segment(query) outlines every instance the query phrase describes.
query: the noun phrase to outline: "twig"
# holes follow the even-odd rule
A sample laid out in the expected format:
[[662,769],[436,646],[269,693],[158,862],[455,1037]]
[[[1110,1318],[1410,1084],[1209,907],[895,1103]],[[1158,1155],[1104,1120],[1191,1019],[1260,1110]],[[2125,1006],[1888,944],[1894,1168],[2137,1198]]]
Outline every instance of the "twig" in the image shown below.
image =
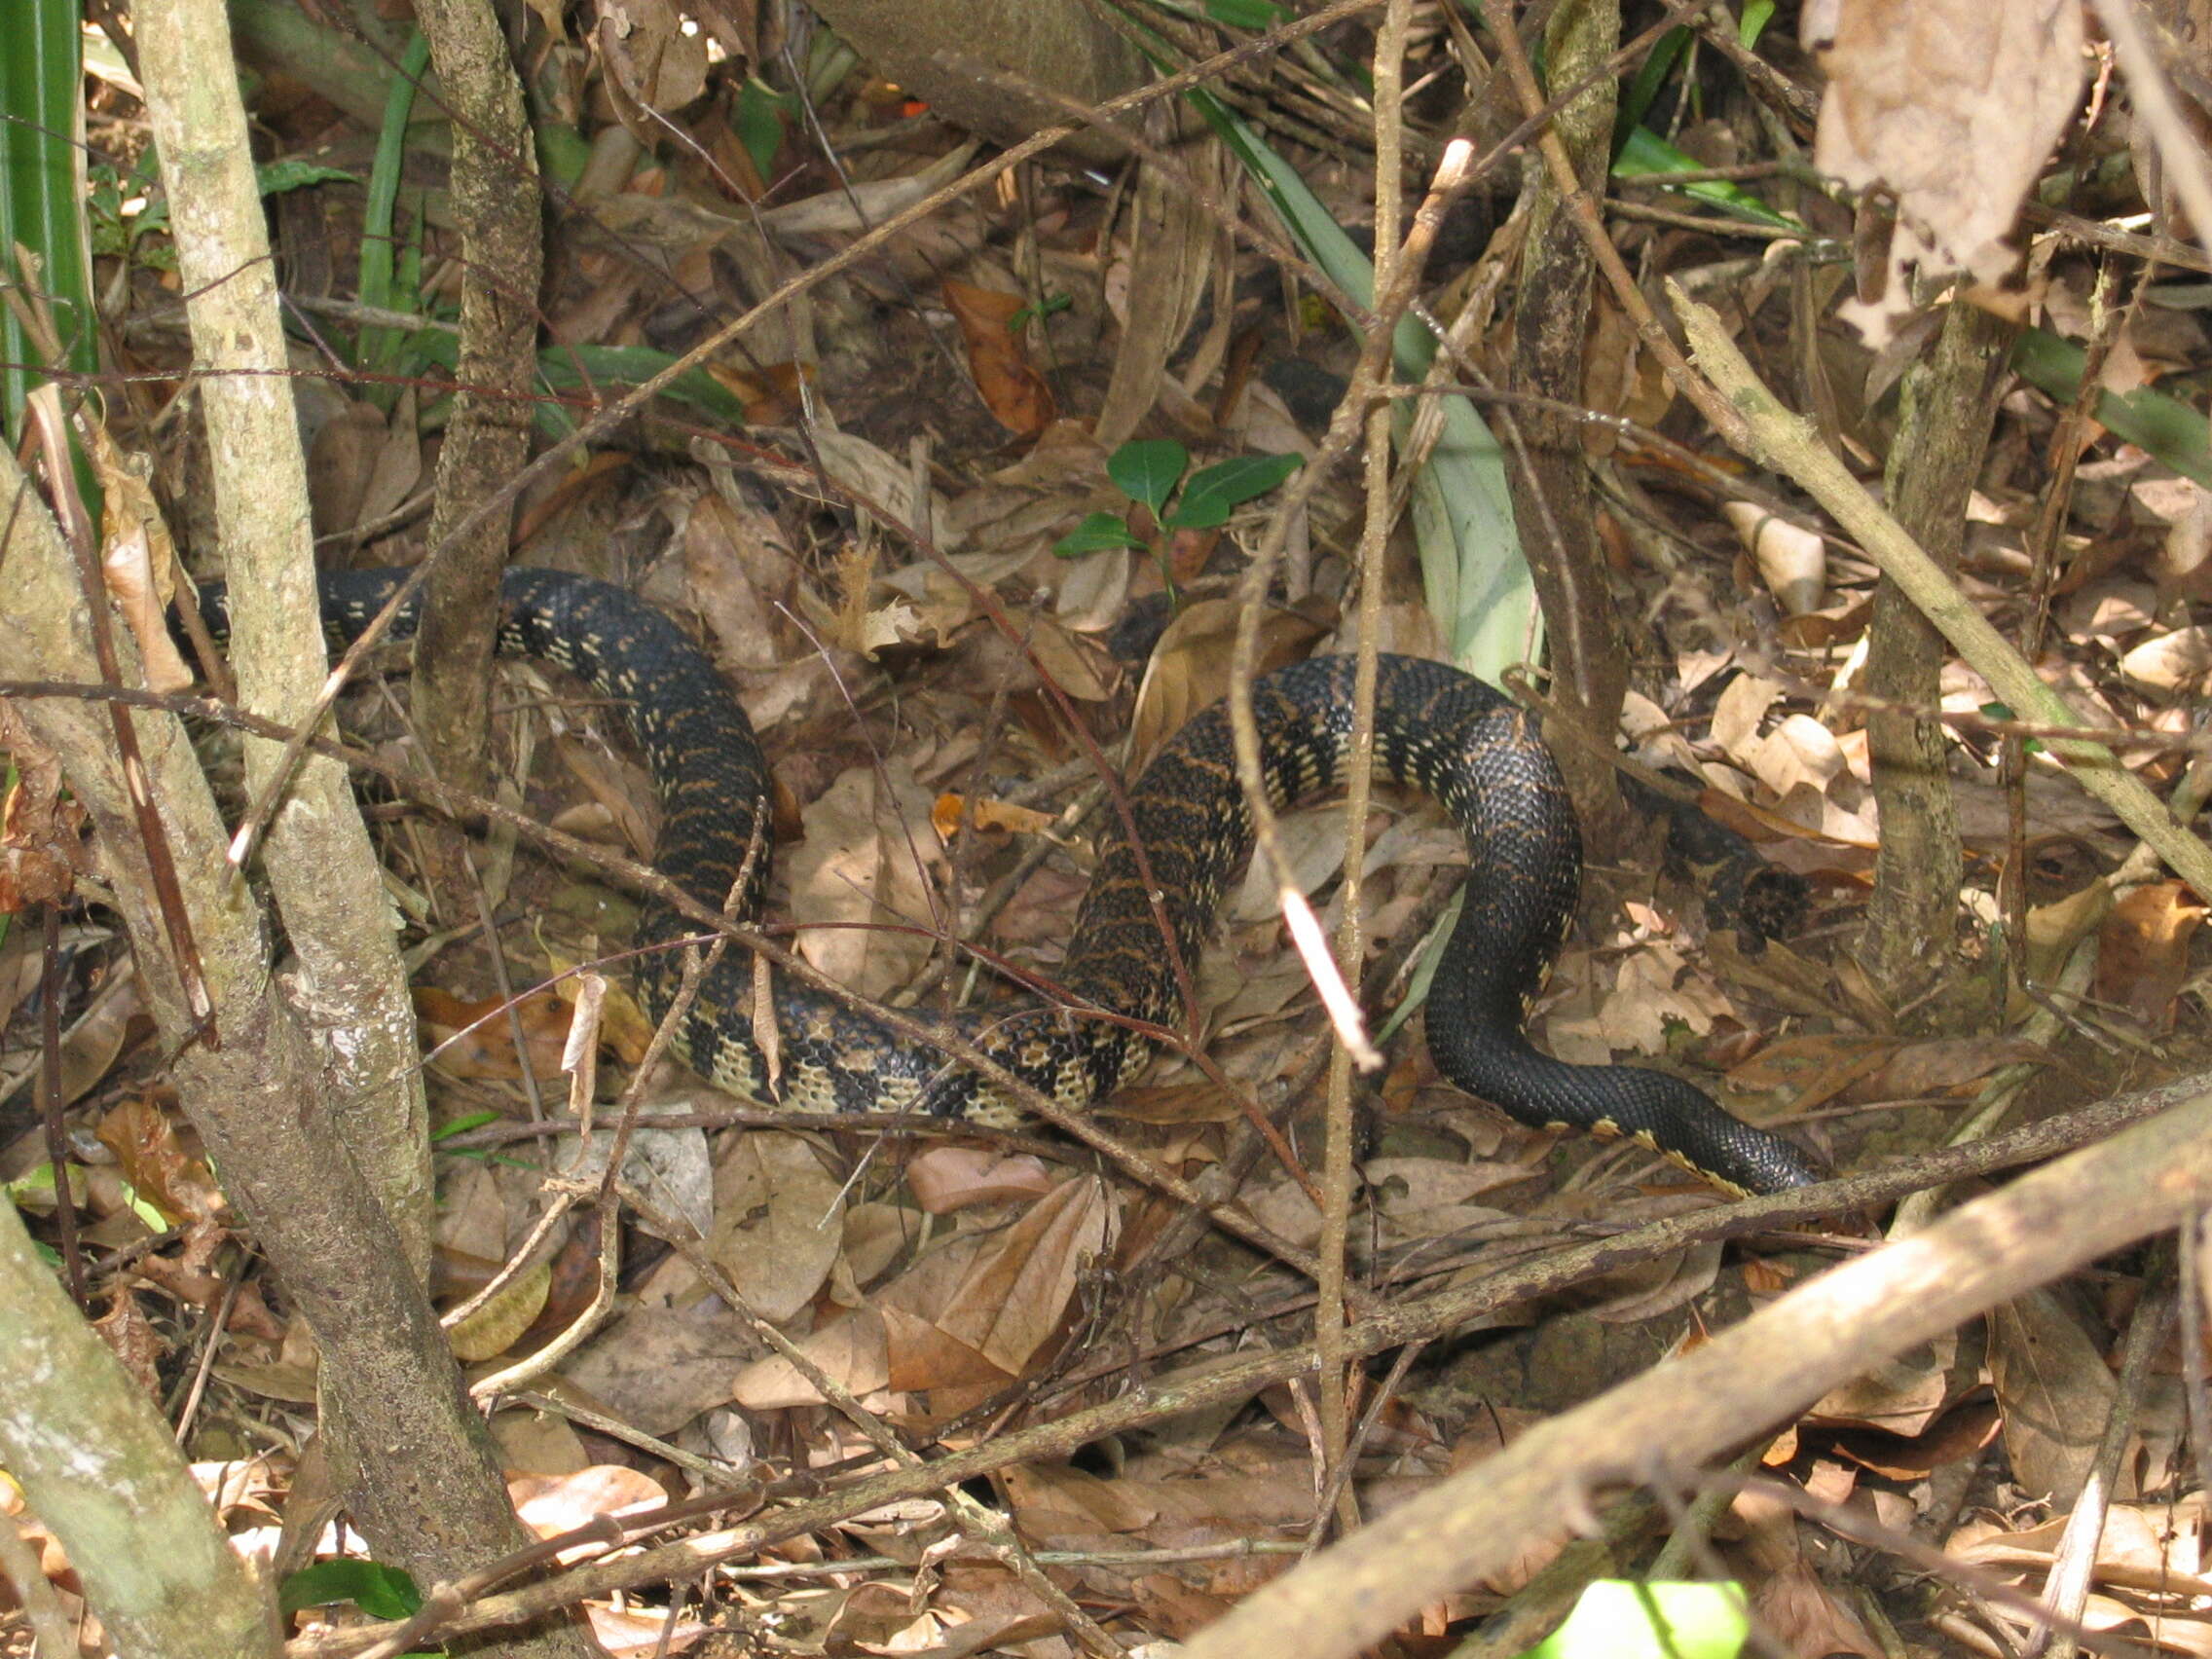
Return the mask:
[[2114,1399],[2086,1480],[2054,1551],[2043,1597],[2051,1614],[2043,1638],[2029,1649],[2029,1659],[2073,1659],[2080,1646],[2078,1634],[2098,1561],[2098,1550],[2127,1447],[2133,1436],[2150,1372],[2174,1319],[2174,1255],[2170,1240],[2163,1242],[2152,1272],[2148,1272],[2124,1341]]
[[2212,1197],[2212,1093],[1959,1208],[1926,1231],[1837,1267],[1696,1348],[1536,1428],[1473,1469],[1441,1482],[1313,1562],[1262,1589],[1185,1645],[1186,1659],[1235,1659],[1260,1651],[1280,1659],[1340,1659],[1380,1639],[1431,1602],[1504,1567],[1531,1534],[1658,1446],[1678,1462],[1719,1457],[1813,1402],[1828,1387],[2018,1293],[2190,1217]]
[[1806,422],[1785,410],[1760,381],[1712,312],[1670,283],[1669,291],[1700,365],[1730,399],[1729,442],[1745,454],[1792,477],[1846,528],[2013,711],[2080,734],[2050,739],[2047,747],[2088,792],[2106,804],[2201,896],[2212,901],[2212,849],[2179,826],[2141,781],[2117,763],[2103,740],[2107,733],[2087,725],[2058,692],[2048,686],[1819,439]]
[[[1672,1218],[1510,1268],[1480,1282],[1378,1310],[1347,1332],[1347,1346],[1365,1354],[1459,1330],[1504,1307],[1553,1294],[1592,1277],[1701,1243],[1749,1236],[1817,1215],[1888,1202],[1918,1188],[2011,1167],[2092,1140],[2158,1112],[2212,1109],[2212,1075],[2107,1101],[1974,1146],[1929,1155],[1899,1166]],[[1199,1365],[1135,1385],[1113,1401],[931,1460],[918,1469],[893,1470],[837,1486],[830,1493],[736,1528],[664,1545],[622,1560],[588,1564],[546,1582],[485,1600],[438,1629],[447,1637],[531,1619],[608,1591],[690,1579],[719,1564],[884,1504],[926,1495],[1024,1461],[1064,1456],[1080,1446],[1178,1414],[1250,1397],[1267,1386],[1312,1374],[1316,1362],[1309,1349],[1292,1349]],[[353,1654],[385,1632],[342,1631],[294,1651],[314,1656]],[[2057,1228],[2043,1225],[2024,1235],[2042,1245]]]

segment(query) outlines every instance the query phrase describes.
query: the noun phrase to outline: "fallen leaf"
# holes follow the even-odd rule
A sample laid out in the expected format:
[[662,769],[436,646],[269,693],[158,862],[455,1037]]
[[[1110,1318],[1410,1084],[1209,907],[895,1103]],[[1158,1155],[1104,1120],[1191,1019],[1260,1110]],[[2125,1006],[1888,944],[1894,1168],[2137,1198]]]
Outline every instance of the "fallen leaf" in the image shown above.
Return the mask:
[[1886,290],[1843,312],[1879,340],[1912,303],[1903,268],[1916,262],[1927,279],[1957,270],[1993,283],[2012,263],[2002,240],[2075,110],[2083,77],[2082,8],[2073,0],[1842,0],[1841,4],[1808,13],[1807,45],[1818,51],[1828,78],[1818,123],[1815,166],[1858,190],[1886,185],[1897,199],[1899,224],[1890,251]]
[[942,296],[962,331],[977,389],[996,420],[1019,436],[1040,434],[1054,419],[1056,412],[1050,388],[1028,360],[1012,321],[1028,304],[1021,295],[1001,292],[947,278],[942,284]]

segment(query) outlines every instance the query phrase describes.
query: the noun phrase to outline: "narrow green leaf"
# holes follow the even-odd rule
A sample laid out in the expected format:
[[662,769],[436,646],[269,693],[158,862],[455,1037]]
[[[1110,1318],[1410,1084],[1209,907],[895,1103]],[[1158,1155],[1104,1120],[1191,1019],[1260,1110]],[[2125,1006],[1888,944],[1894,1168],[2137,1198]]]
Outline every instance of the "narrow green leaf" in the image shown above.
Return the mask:
[[464,1133],[498,1120],[500,1114],[488,1110],[460,1117],[431,1130],[430,1138],[433,1143]]
[[733,116],[733,126],[758,175],[772,183],[771,169],[786,133],[784,99],[758,78],[748,78],[740,89]]
[[[46,297],[68,369],[88,374],[97,371],[96,327],[89,281],[82,138],[81,10],[74,0],[21,0],[8,9],[0,49],[0,282],[15,279]],[[42,365],[11,308],[0,306],[0,422],[10,442],[19,436],[27,393],[43,381]],[[35,280],[18,265],[17,248],[26,249],[39,263]]]
[[405,1619],[420,1610],[424,1600],[412,1577],[401,1569],[367,1560],[349,1558],[318,1563],[286,1576],[279,1589],[279,1607],[286,1616],[308,1607],[349,1601],[378,1619]]
[[1285,20],[1287,15],[1284,8],[1271,0],[1205,0],[1204,10],[1209,19],[1226,26],[1259,32],[1275,26]]
[[1106,512],[1095,512],[1088,515],[1071,532],[1056,542],[1051,550],[1056,556],[1070,559],[1112,548],[1142,547],[1146,545],[1142,537],[1135,535],[1120,517]]
[[[1541,620],[1516,529],[1502,448],[1468,398],[1455,394],[1439,399],[1444,431],[1414,482],[1411,506],[1428,608],[1445,633],[1457,666],[1494,680],[1504,669],[1540,649]],[[1189,98],[1245,166],[1314,262],[1361,307],[1372,303],[1373,267],[1298,173],[1219,100],[1196,89]],[[1398,374],[1410,381],[1421,380],[1434,354],[1435,344],[1418,317],[1402,317],[1392,338]],[[1402,444],[1412,426],[1412,412],[1400,404],[1392,416],[1393,441]]]
[[286,161],[258,166],[256,169],[257,188],[265,198],[324,182],[357,182],[352,174],[344,169],[301,161]]
[[[402,179],[406,133],[417,85],[427,69],[429,53],[426,37],[415,30],[388,92],[379,140],[368,182],[356,295],[363,306],[388,310],[408,309],[395,299],[393,280],[398,257],[394,240],[395,210]],[[354,346],[357,367],[380,370],[391,361],[399,345],[396,330],[364,326]],[[378,400],[387,408],[393,399],[388,395]]]
[[1233,509],[1274,489],[1302,464],[1302,457],[1292,454],[1238,457],[1210,465],[1193,474],[1164,523],[1173,528],[1211,529],[1226,523]]
[[1613,147],[1616,154],[1625,144],[1630,134],[1639,128],[1690,42],[1691,32],[1684,26],[1669,30],[1650,51],[1621,97],[1615,123]]
[[1108,459],[1107,469],[1110,480],[1127,496],[1150,508],[1158,518],[1162,516],[1165,504],[1188,464],[1188,453],[1182,444],[1170,439],[1133,441],[1124,445]]
[[[2121,394],[2100,392],[2094,417],[2112,432],[2145,450],[2175,470],[2208,488],[2212,488],[2212,450],[2205,416],[2174,398],[2146,387]],[[2011,364],[2031,384],[2064,404],[2078,396],[2084,361],[2083,349],[2044,329],[2024,330],[2014,348]]]
[[[667,353],[645,347],[556,346],[539,350],[538,371],[548,387],[564,393],[581,390],[588,385],[601,392],[611,387],[634,386],[653,377],[675,360]],[[686,404],[717,422],[739,428],[747,423],[743,402],[700,368],[680,375],[662,393],[672,401]],[[423,330],[407,337],[407,350],[424,362],[452,370],[458,365],[458,340],[446,330]]]
[[[1701,170],[1702,164],[1650,131],[1648,128],[1639,126],[1628,133],[1612,166],[1613,176],[1624,178],[1650,178],[1664,182],[1669,174]],[[1684,195],[1746,221],[1809,234],[1801,223],[1775,210],[1759,198],[1727,181],[1702,180],[1676,187]]]

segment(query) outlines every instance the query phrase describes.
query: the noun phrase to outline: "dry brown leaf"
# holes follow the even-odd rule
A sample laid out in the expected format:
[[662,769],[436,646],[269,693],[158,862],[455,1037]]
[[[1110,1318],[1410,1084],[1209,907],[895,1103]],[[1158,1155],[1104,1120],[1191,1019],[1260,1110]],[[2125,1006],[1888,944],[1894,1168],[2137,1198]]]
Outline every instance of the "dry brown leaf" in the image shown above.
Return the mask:
[[1755,561],[1761,576],[1787,616],[1799,616],[1819,609],[1826,584],[1826,545],[1823,536],[1779,518],[1764,508],[1749,502],[1730,501],[1722,503],[1722,514]]
[[1972,1379],[1959,1376],[1957,1336],[1948,1335],[1905,1351],[1878,1369],[1831,1389],[1803,1416],[1806,1424],[1878,1430],[1905,1439],[1923,1434]]
[[1057,824],[1057,815],[991,797],[970,797],[950,792],[938,795],[932,814],[932,823],[941,838],[948,840],[963,824],[976,830],[996,830],[1017,834],[1037,834],[1051,830]]
[[98,1141],[115,1153],[121,1172],[141,1197],[156,1205],[171,1223],[222,1221],[228,1206],[206,1163],[184,1147],[176,1120],[145,1097],[123,1100],[101,1116],[96,1130]]
[[2190,943],[2205,916],[2204,903],[2179,880],[2135,887],[2121,897],[2102,926],[2094,995],[2103,1001],[2126,1007],[2151,1029],[2161,1032],[2172,1027],[2177,997],[2190,976]]
[[1071,697],[1089,702],[1102,701],[1111,695],[1121,679],[1110,653],[1100,643],[1072,631],[1053,618],[1039,618],[1028,632],[1027,646],[1044,678]]
[[689,1652],[714,1627],[677,1610],[650,1607],[619,1608],[589,1601],[582,1605],[597,1646],[612,1659],[629,1659],[633,1654],[643,1659]]
[[1796,1654],[1819,1654],[1830,1659],[1837,1655],[1856,1654],[1867,1659],[1887,1659],[1886,1653],[1852,1611],[1824,1585],[1811,1563],[1799,1558],[1760,1579],[1751,1599],[1751,1612],[1760,1631],[1769,1633],[1781,1651]]
[[423,478],[424,466],[417,423],[417,397],[413,386],[406,387],[389,415],[387,431],[375,454],[359,509],[360,522],[372,522],[391,514],[409,498]]
[[1727,1074],[1731,1087],[1750,1092],[1787,1091],[1791,1113],[1810,1111],[1885,1067],[1899,1049],[1899,1039],[1826,1032],[1788,1038],[1772,1044]]
[[147,685],[155,691],[177,691],[191,684],[195,677],[179,652],[167,629],[166,612],[173,595],[175,556],[165,519],[151,488],[145,458],[124,455],[111,440],[104,425],[93,421],[79,427],[88,439],[88,452],[102,491],[101,557],[105,584],[140,649]]
[[1708,740],[1731,760],[1749,770],[1747,757],[1756,743],[1765,716],[1784,695],[1784,686],[1778,682],[1746,673],[1734,677],[1717,696],[1708,727]]
[[624,0],[623,4],[602,9],[597,36],[608,87],[623,94],[613,99],[617,110],[649,151],[661,138],[664,126],[637,108],[661,116],[678,110],[695,100],[704,90],[708,61],[706,37],[696,30],[685,30],[683,15],[666,0]]
[[434,986],[416,986],[412,995],[428,1059],[447,1074],[460,1078],[512,1080],[522,1075],[512,1037],[518,1019],[535,1075],[542,1080],[561,1074],[571,1022],[571,1008],[554,996],[533,992],[514,1008],[512,1020],[504,1001],[498,996],[465,1002]]
[[17,766],[17,780],[0,802],[0,914],[15,914],[29,905],[59,903],[74,888],[74,867],[86,816],[82,807],[64,794],[59,759],[32,741],[20,722],[0,707],[0,739]]
[[915,780],[909,763],[894,758],[879,772],[872,764],[850,768],[803,811],[804,840],[786,861],[793,913],[830,926],[810,926],[799,931],[797,948],[815,967],[860,995],[880,996],[910,979],[927,958],[934,941],[928,932],[910,931],[930,922],[932,905],[918,864],[934,864],[941,854],[931,821],[932,796]]
[[808,1136],[766,1128],[730,1137],[716,1164],[714,1186],[714,1230],[707,1252],[726,1272],[754,1311],[773,1324],[785,1323],[812,1301],[829,1275],[841,1239],[843,1184],[829,1168]]
[[1927,1432],[1909,1436],[1870,1431],[1846,1431],[1828,1438],[1834,1455],[1889,1480],[1907,1483],[1924,1479],[1936,1469],[1975,1456],[1996,1438],[2002,1423],[2002,1413],[1993,1401],[1980,1401],[1943,1411]]
[[1003,1387],[1014,1376],[935,1323],[887,1303],[877,1309],[886,1332],[890,1387],[904,1393],[977,1386],[988,1389]]
[[540,1262],[517,1274],[486,1304],[448,1331],[448,1344],[457,1358],[465,1363],[482,1362],[505,1352],[529,1329],[545,1307],[552,1285],[551,1262]]
[[621,1313],[565,1364],[562,1376],[600,1409],[652,1435],[673,1435],[701,1415],[729,1402],[731,1378],[764,1353],[764,1342],[743,1315],[711,1303],[694,1303],[686,1308],[640,1307]]
[[1053,1189],[1054,1179],[1042,1161],[1027,1154],[1009,1156],[975,1147],[947,1145],[929,1148],[909,1161],[905,1169],[907,1191],[925,1214],[945,1215],[981,1204],[1013,1200],[1029,1201],[1043,1198]]
[[313,524],[318,535],[334,535],[353,530],[361,523],[361,508],[378,454],[386,438],[384,414],[371,404],[348,399],[316,431],[308,454],[308,479]]
[[[566,767],[583,786],[636,858],[649,860],[658,836],[658,800],[649,776],[642,766],[604,748],[564,733],[554,739],[555,752]],[[584,832],[570,814],[564,812],[555,825],[571,832]]]
[[2012,263],[2002,240],[2076,108],[2084,74],[2082,7],[2074,0],[1832,0],[1807,9],[1800,28],[1807,45],[1820,51],[1829,80],[1819,118],[1815,165],[1858,189],[1884,184],[1896,195],[1899,222],[1892,243],[1887,292],[1866,308],[1845,308],[1878,341],[1911,304],[1903,267],[1917,262],[1930,278],[1957,270],[1993,283]]
[[[2037,1290],[1990,1311],[1989,1368],[2004,1419],[2004,1436],[2015,1480],[2031,1495],[2049,1498],[2060,1509],[2071,1508],[2087,1477],[2118,1388],[2099,1349],[2077,1319],[2049,1292]],[[2119,1495],[2132,1495],[2132,1482],[2123,1475]]]
[[[886,1387],[891,1376],[886,1324],[881,1314],[866,1307],[828,1325],[799,1344],[800,1351],[822,1372],[863,1399]],[[822,1403],[820,1393],[790,1360],[778,1353],[745,1366],[734,1378],[729,1393],[734,1404],[755,1411]]]
[[2007,1064],[2047,1062],[2050,1054],[2040,1045],[2016,1037],[1991,1036],[1955,1039],[1935,1039],[1910,1043],[1899,1050],[1882,1069],[1851,1091],[1856,1099],[1909,1099],[1965,1089]]
[[1118,1202],[1110,1187],[1094,1178],[1080,1178],[1065,1183],[1037,1203],[977,1257],[937,1323],[1011,1376],[1020,1376],[1031,1356],[1061,1327],[1082,1278],[1105,1257],[1118,1227]]
[[1039,433],[1055,419],[1056,411],[1050,388],[1028,359],[1012,321],[1028,304],[1022,295],[996,291],[948,278],[940,285],[943,297],[962,332],[977,389],[996,421],[1020,437]]
[[92,1322],[92,1328],[130,1378],[135,1381],[149,1399],[160,1400],[163,1391],[158,1366],[168,1350],[145,1310],[135,1290],[127,1283],[118,1286],[109,1309]]
[[[1138,692],[1130,722],[1129,770],[1137,773],[1193,716],[1227,693],[1230,651],[1237,624],[1237,608],[1232,600],[1204,599],[1188,606],[1174,617],[1155,646]],[[1326,630],[1313,619],[1292,612],[1270,610],[1262,623],[1258,672],[1264,672],[1298,659]]]
[[[667,1504],[670,1494],[658,1483],[638,1470],[620,1465],[597,1464],[569,1474],[521,1476],[508,1481],[508,1493],[519,1519],[541,1542],[573,1530],[603,1518],[625,1515]],[[563,1552],[557,1558],[564,1566],[605,1552],[605,1544],[584,1544]]]
[[2122,676],[2153,690],[2169,691],[2199,685],[2212,666],[2212,627],[2191,626],[2157,634],[2127,650],[2118,664]]

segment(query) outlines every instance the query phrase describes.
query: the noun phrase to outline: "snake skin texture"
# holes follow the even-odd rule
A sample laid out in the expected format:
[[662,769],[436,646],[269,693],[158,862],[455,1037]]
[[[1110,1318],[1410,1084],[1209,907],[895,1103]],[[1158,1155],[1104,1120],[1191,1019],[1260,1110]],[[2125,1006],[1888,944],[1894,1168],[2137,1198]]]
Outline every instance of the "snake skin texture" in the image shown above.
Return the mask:
[[[1534,1050],[1523,1027],[1579,901],[1580,842],[1568,793],[1527,714],[1492,687],[1444,664],[1387,655],[1379,660],[1375,755],[1379,774],[1435,795],[1466,832],[1471,862],[1462,913],[1433,981],[1425,1016],[1432,1053],[1447,1080],[1530,1124],[1632,1136],[1735,1194],[1780,1191],[1821,1178],[1796,1145],[1734,1119],[1687,1082],[1647,1068],[1567,1065]],[[738,915],[753,915],[763,886],[768,814],[768,770],[747,717],[709,660],[671,619],[619,587],[565,573],[514,569],[504,578],[499,648],[570,670],[620,708],[660,792],[664,816],[655,866],[693,899],[719,909],[736,893]],[[733,948],[706,977],[676,1040],[686,1062],[728,1091],[800,1115],[903,1111],[1008,1124],[1021,1113],[971,1072],[893,1033],[861,1011],[777,975],[773,1003],[782,1065],[772,1088],[748,1016],[756,999],[751,957]],[[1150,1052],[1142,1037],[1088,1009],[1170,1026],[1180,1019],[1175,978],[1132,844],[1117,825],[1105,840],[1057,980],[1065,1001],[995,1007],[958,1016],[955,1033],[1060,1104],[1079,1109],[1130,1077]],[[1210,935],[1220,895],[1251,853],[1248,809],[1235,781],[1227,710],[1216,704],[1184,726],[1129,792],[1134,826],[1183,962],[1195,965]],[[1253,691],[1272,797],[1279,807],[1310,799],[1338,785],[1351,742],[1353,659],[1324,656],[1263,677]],[[384,570],[323,577],[324,624],[336,639],[351,640],[407,573]],[[642,958],[640,1001],[657,1019],[673,1005],[682,953],[660,948]],[[697,931],[664,905],[647,905],[638,942],[664,945]],[[221,591],[203,601],[219,625]]]

